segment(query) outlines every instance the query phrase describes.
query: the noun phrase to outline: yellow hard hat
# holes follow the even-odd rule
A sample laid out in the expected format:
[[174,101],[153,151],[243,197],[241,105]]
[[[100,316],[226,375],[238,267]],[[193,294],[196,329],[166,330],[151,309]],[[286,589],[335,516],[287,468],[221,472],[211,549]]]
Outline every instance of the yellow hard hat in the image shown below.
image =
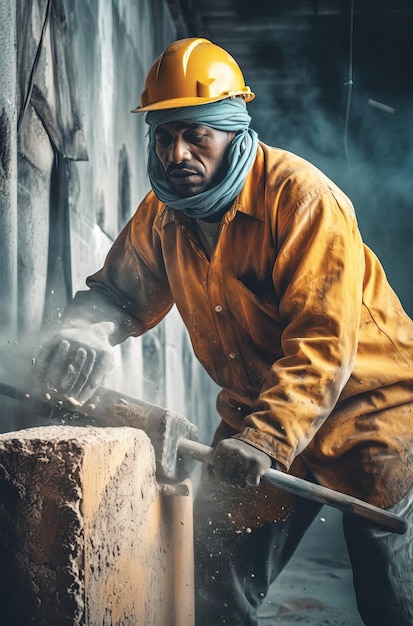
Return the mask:
[[255,98],[255,95],[245,83],[243,75],[238,65],[231,55],[222,48],[206,39],[202,38],[189,38],[176,41],[169,45],[161,55],[154,62],[147,75],[139,106],[131,112],[141,112],[199,105],[220,100],[225,98],[239,96],[247,102]]

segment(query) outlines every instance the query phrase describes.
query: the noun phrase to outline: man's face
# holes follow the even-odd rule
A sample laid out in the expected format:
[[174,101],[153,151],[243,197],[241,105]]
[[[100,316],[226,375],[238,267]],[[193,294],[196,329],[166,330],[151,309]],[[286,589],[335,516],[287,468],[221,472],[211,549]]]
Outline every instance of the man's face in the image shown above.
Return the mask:
[[158,126],[155,131],[156,153],[175,192],[182,197],[189,197],[200,193],[216,185],[225,176],[227,169],[227,152],[235,132],[217,130],[207,126],[186,122],[175,121]]

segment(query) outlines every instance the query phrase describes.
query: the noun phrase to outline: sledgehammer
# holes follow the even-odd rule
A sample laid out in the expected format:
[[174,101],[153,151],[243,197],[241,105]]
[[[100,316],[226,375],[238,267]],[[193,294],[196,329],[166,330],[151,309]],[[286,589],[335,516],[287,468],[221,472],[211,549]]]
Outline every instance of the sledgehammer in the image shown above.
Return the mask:
[[[124,395],[112,390],[100,387],[86,404],[78,408],[69,402],[57,401],[48,394],[41,397],[24,392],[11,385],[0,383],[0,394],[25,402],[32,414],[50,419],[57,419],[62,423],[108,427],[126,426],[141,429],[148,435],[154,448],[158,481],[183,481],[192,472],[194,460],[212,463],[214,449],[197,441],[197,427],[176,412]],[[350,496],[274,469],[269,469],[261,478],[262,482],[268,483],[278,488],[302,497],[335,507],[345,513],[365,518],[374,525],[386,531],[401,534],[407,531],[407,523],[405,519],[390,512]]]

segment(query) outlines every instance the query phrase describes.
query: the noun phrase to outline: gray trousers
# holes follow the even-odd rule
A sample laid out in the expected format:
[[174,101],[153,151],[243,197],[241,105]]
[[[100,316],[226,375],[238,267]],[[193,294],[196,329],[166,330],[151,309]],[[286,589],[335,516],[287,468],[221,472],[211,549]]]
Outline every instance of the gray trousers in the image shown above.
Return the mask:
[[[257,626],[257,612],[270,586],[281,572],[293,554],[304,534],[321,508],[320,504],[296,497],[294,510],[285,521],[269,524],[250,532],[237,533],[232,530],[216,528],[213,522],[213,502],[209,499],[205,502],[200,491],[195,501],[195,550],[196,626]],[[408,531],[402,535],[386,532],[375,528],[362,518],[343,514],[344,534],[353,570],[354,587],[360,616],[367,626],[413,626],[413,488],[401,501],[388,510],[408,520]]]

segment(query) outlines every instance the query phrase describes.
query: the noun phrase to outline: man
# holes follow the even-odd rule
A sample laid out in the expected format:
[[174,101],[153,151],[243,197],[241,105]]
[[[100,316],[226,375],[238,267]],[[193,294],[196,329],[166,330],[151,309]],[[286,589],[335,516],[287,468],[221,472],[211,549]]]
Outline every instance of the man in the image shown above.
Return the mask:
[[[103,268],[87,280],[89,290],[77,294],[65,313],[63,327],[42,350],[36,364],[44,381],[64,395],[85,402],[110,366],[112,346],[132,335],[138,336],[159,323],[175,303],[190,334],[195,354],[211,377],[222,387],[216,403],[221,419],[214,438],[215,452],[212,467],[206,467],[195,505],[197,626],[257,625],[256,613],[270,585],[289,559],[320,506],[259,484],[261,475],[271,466],[302,476],[412,519],[413,493],[413,325],[387,281],[379,261],[362,242],[351,202],[336,185],[310,164],[294,155],[259,142],[244,104],[254,97],[233,58],[206,39],[186,39],[172,43],[150,68],[137,112],[145,113],[149,129],[148,171],[152,188],[110,250]],[[345,535],[353,568],[358,607],[366,625],[411,626],[413,619],[412,529],[402,536],[377,530],[364,521],[344,516]]]

